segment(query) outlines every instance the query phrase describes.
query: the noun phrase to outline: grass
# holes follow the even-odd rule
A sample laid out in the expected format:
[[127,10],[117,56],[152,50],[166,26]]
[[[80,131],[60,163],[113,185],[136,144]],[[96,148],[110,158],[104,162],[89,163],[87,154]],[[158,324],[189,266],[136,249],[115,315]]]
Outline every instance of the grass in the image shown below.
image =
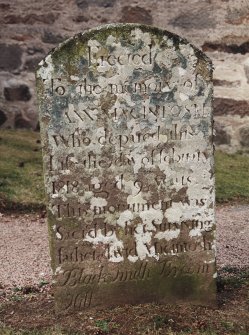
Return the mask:
[[[44,208],[44,190],[42,172],[42,164],[39,133],[28,131],[1,130],[0,135],[0,209],[11,210],[29,211]],[[216,198],[219,203],[236,200],[249,202],[249,156],[238,154],[230,155],[220,152],[216,152],[215,156],[216,168]]]
[[229,155],[225,153],[220,152],[216,152],[215,158],[216,168],[216,200],[219,202],[226,202],[232,200],[240,200],[244,201],[249,202],[249,155],[245,155],[237,154]]
[[29,209],[38,209],[44,207],[44,192],[42,172],[41,151],[40,146],[39,133],[28,131],[24,131],[2,130],[0,133],[0,209],[3,208],[9,210],[13,210],[18,209],[22,210]]

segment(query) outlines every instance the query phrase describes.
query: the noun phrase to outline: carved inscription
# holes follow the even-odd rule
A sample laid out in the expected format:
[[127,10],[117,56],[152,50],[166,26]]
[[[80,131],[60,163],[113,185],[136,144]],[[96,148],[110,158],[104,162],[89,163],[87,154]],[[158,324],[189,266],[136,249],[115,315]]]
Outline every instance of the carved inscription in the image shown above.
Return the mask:
[[[65,311],[68,311],[76,309],[85,309],[91,306],[92,300],[94,300],[96,291],[94,288],[97,285],[102,285],[107,290],[109,285],[111,284],[115,285],[125,283],[149,282],[153,279],[154,275],[163,280],[171,279],[176,280],[182,277],[189,278],[194,275],[207,277],[213,270],[214,264],[195,264],[177,265],[167,259],[166,259],[149,266],[147,262],[141,262],[136,269],[118,269],[112,274],[103,266],[96,272],[90,272],[86,269],[77,267],[60,273],[57,280],[58,286],[61,290],[67,287],[71,290],[67,297],[67,304],[63,304],[60,308]],[[83,289],[83,293],[75,293],[74,290],[78,291],[79,286]],[[84,289],[90,287],[92,287],[86,293]]]
[[65,297],[66,299],[61,302],[63,303],[60,303],[59,308],[64,311],[71,310],[83,310],[90,307],[92,302],[93,295],[93,291],[90,290],[86,292],[75,293],[77,294],[72,294],[68,293]]
[[[211,64],[205,55],[180,38],[167,32],[137,25],[110,25],[77,36],[58,47],[41,62],[37,75],[37,81],[44,160],[45,183],[48,202],[48,217],[51,236],[51,254],[55,278],[57,310],[79,310],[104,304],[117,304],[159,300],[163,301],[175,296],[173,279],[181,280],[185,275],[202,288],[192,287],[188,298],[204,303],[207,296],[214,300],[213,281],[214,265],[214,181],[212,131],[212,100]],[[156,293],[145,294],[150,285],[157,285]],[[130,290],[131,294],[118,296],[118,289]]]

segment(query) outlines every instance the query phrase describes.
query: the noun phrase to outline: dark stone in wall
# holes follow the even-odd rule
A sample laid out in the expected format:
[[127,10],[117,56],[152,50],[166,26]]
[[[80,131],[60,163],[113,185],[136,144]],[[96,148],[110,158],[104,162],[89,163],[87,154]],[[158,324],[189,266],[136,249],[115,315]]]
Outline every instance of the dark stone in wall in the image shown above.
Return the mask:
[[233,87],[239,87],[241,83],[241,81],[230,81],[224,80],[214,79],[213,82],[214,86],[218,86]]
[[0,10],[9,10],[10,8],[10,4],[5,3],[1,3],[0,6]]
[[240,54],[244,55],[247,53],[249,53],[249,41],[248,41],[239,45],[237,44],[225,44],[217,43],[218,42],[211,43],[207,42],[203,44],[202,49],[205,52],[210,52],[217,51],[236,54]]
[[54,34],[53,32],[45,30],[43,35],[42,37],[42,41],[45,43],[55,44],[63,42],[67,37],[64,37],[59,34]]
[[38,131],[39,133],[40,129],[40,125],[39,120],[35,128],[35,131]]
[[1,109],[0,112],[0,126],[4,124],[7,119],[7,117],[3,111]]
[[17,69],[21,66],[22,60],[21,62],[22,54],[22,50],[20,46],[16,44],[15,45],[11,45],[3,44],[4,43],[0,44],[0,69],[2,70],[9,71]]
[[244,126],[246,127],[242,127],[239,132],[240,136],[240,144],[243,146],[248,148],[249,150],[249,126]]
[[84,22],[88,22],[89,20],[86,16],[80,15],[74,18],[73,19],[74,22],[79,23]]
[[81,9],[85,9],[92,5],[96,5],[97,6],[106,8],[111,7],[113,7],[116,1],[117,0],[76,0],[76,2],[77,6]]
[[53,24],[57,18],[59,14],[48,13],[46,14],[38,14],[32,13],[25,16],[13,15],[15,14],[8,15],[4,17],[4,23],[9,24],[21,24],[19,23],[31,25],[38,23],[51,24]]
[[192,29],[205,29],[214,28],[216,25],[211,8],[208,12],[208,8],[201,8],[201,9],[185,12],[181,14],[172,20],[170,22],[171,25],[185,29],[189,30]]
[[215,139],[214,137],[215,144],[219,145],[224,144],[230,144],[231,142],[231,136],[225,132],[224,128],[220,123],[216,121],[214,125],[216,133]]
[[94,4],[100,7],[108,8],[109,7],[113,7],[116,1],[117,0],[92,0],[92,1],[90,0],[89,2],[90,4]]
[[17,34],[19,35],[15,35],[11,37],[12,39],[20,42],[29,41],[33,39],[33,36],[28,34],[19,34],[21,35]]
[[122,16],[120,20],[120,22],[127,23],[140,23],[150,25],[154,24],[153,23],[153,19],[150,12],[144,8],[138,6],[134,7],[133,7],[126,6],[122,8]]
[[5,87],[4,90],[4,95],[7,101],[27,101],[31,99],[31,94],[27,85],[20,85],[16,86],[10,87]]
[[233,115],[248,116],[249,114],[249,103],[246,101],[237,100],[222,98],[215,98],[214,101],[214,114],[215,116],[226,115]]
[[76,0],[76,2],[77,6],[81,9],[85,9],[88,8],[89,4],[87,0]]
[[37,69],[38,64],[42,59],[42,57],[34,57],[32,58],[28,58],[25,63],[24,68],[24,69],[28,71],[33,72]]
[[15,128],[23,128],[27,129],[32,128],[32,126],[30,120],[26,117],[24,116],[20,113],[18,113],[15,118],[15,123],[14,121]]

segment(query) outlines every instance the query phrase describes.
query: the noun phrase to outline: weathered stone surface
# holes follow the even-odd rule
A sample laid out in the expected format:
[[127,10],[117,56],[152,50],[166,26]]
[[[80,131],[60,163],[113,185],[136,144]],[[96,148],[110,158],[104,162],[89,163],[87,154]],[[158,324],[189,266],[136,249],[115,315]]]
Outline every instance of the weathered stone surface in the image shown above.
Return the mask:
[[126,6],[122,8],[122,16],[120,22],[129,23],[138,23],[151,25],[153,23],[153,19],[151,13],[147,9],[137,6]]
[[247,148],[248,150],[249,148],[249,126],[245,126],[239,129],[241,130],[239,130],[240,136],[240,142],[242,146]]
[[4,124],[7,119],[6,113],[3,112],[5,111],[0,110],[0,126]]
[[45,184],[48,203],[48,218],[52,261],[55,283],[55,295],[57,310],[64,312],[83,309],[93,306],[110,306],[128,303],[190,301],[196,303],[211,304],[215,301],[214,214],[214,182],[212,130],[212,66],[209,59],[185,40],[166,31],[145,26],[126,25],[109,25],[77,35],[65,42],[46,57],[37,73],[37,89],[40,108],[40,123],[44,158]]
[[0,45],[0,51],[1,49],[0,56],[0,70],[11,71],[19,68],[21,64],[22,51],[20,46],[18,45],[8,45],[3,43],[1,44]]
[[4,87],[4,95],[7,101],[27,101],[31,99],[31,94],[28,86],[24,84],[18,84],[20,85],[15,85],[7,87]]

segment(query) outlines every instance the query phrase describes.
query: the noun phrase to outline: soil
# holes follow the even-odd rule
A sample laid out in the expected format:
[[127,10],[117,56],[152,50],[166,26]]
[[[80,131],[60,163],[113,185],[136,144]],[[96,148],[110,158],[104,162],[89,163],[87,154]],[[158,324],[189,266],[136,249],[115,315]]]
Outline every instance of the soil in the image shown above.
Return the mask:
[[135,306],[128,305],[104,310],[97,310],[93,309],[64,316],[55,315],[54,308],[53,289],[51,285],[51,276],[46,223],[42,214],[23,215],[15,214],[9,215],[5,214],[0,217],[0,228],[2,235],[0,242],[0,257],[1,261],[0,274],[0,332],[3,325],[18,330],[45,329],[52,328],[56,325],[69,332],[74,332],[78,331],[82,334],[121,334],[125,335],[146,334],[164,335],[168,331],[184,331],[190,334],[196,334],[200,331],[212,331],[219,335],[232,334],[249,335],[249,318],[248,299],[249,277],[249,205],[234,204],[218,206],[216,214],[217,220],[217,239],[218,297],[217,306],[210,307],[183,305],[172,306],[172,305],[147,304]]
[[1,305],[0,316],[0,333],[1,331],[1,322],[7,326],[17,330],[29,330],[54,329],[55,326],[59,326],[63,331],[88,335],[115,334],[125,335],[146,334],[157,335],[164,334],[168,331],[178,332],[183,331],[189,334],[199,334],[198,331],[211,331],[206,334],[217,334],[222,335],[231,334],[244,335],[249,334],[249,315],[247,301],[248,284],[244,283],[239,287],[234,287],[231,282],[223,286],[220,292],[218,292],[218,306],[212,308],[199,306],[181,305],[174,306],[170,305],[147,304],[134,306],[128,305],[105,310],[94,310],[79,312],[65,316],[55,315],[53,297],[50,289],[46,289],[45,292],[24,294],[15,295],[16,301],[9,300]]

